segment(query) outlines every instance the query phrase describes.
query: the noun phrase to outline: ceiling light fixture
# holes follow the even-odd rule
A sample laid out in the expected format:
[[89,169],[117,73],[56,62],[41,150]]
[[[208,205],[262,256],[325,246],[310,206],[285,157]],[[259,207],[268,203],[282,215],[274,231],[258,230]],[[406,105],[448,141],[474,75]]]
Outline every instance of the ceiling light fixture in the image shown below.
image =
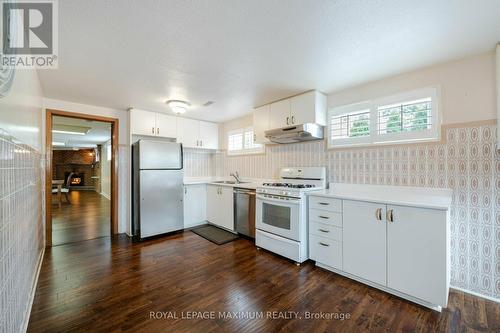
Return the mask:
[[191,105],[187,102],[179,100],[168,100],[166,103],[171,109],[174,113],[178,114],[182,114],[185,113],[190,106]]

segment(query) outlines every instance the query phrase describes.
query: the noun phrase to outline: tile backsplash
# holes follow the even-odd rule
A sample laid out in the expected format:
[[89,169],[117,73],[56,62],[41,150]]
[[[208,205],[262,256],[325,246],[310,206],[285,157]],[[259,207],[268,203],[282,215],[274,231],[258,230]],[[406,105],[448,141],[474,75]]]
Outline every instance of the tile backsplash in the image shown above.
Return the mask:
[[[266,147],[266,154],[243,156],[229,156],[222,152],[215,153],[212,160],[207,159],[207,168],[203,170],[204,175],[214,171],[216,176],[227,176],[230,172],[237,171],[244,177],[259,178],[277,178],[280,167],[288,166],[327,166],[329,182],[348,183],[436,187],[453,189],[453,201],[451,209],[451,282],[454,286],[494,298],[500,299],[500,151],[495,150],[495,136],[496,126],[492,125],[472,126],[446,129],[443,133],[444,139],[442,143],[429,143],[334,150],[325,150],[325,143],[321,141],[288,145],[273,145]],[[192,168],[193,176],[199,176]]]
[[19,143],[0,129],[0,332],[18,332],[22,330],[22,325],[27,320],[30,294],[44,245],[44,239],[42,183],[41,153],[30,147]]

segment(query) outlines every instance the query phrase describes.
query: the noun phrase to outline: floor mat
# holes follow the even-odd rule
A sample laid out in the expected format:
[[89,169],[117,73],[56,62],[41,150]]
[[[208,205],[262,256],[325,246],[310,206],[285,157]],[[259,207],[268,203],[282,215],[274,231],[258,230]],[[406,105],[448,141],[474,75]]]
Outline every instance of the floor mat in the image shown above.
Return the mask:
[[221,245],[235,240],[240,237],[237,235],[212,225],[206,225],[190,230],[200,236],[216,244]]

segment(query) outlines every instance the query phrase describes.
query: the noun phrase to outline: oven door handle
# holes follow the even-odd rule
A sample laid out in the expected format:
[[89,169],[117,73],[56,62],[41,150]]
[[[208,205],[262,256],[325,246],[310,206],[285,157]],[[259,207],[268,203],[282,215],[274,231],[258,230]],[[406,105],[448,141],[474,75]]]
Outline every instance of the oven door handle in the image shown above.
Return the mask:
[[285,200],[270,198],[259,194],[255,197],[263,201],[279,203],[284,204],[300,204],[300,199],[296,198],[288,200]]

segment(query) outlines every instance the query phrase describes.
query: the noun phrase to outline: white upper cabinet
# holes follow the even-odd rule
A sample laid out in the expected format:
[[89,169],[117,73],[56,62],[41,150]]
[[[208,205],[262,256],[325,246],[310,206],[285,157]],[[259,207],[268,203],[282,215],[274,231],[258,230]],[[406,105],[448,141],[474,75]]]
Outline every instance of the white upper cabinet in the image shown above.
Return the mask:
[[177,118],[177,142],[181,142],[184,147],[191,148],[199,148],[199,135],[198,137],[199,129],[199,121],[191,119],[185,118]]
[[157,136],[173,138],[177,138],[177,132],[176,117],[160,113],[156,113],[156,132]]
[[201,121],[185,118],[177,118],[177,142],[181,142],[184,147],[191,148],[218,149],[218,125],[214,123]]
[[200,121],[199,124],[199,136],[200,144],[201,148],[210,149],[218,149],[218,125],[215,123]]
[[269,123],[270,109],[270,105],[265,105],[258,108],[255,108],[253,112],[253,119],[254,141],[256,143],[265,143],[269,142],[265,136],[265,131],[270,129]]
[[[305,93],[272,103],[268,105],[258,108],[254,110],[254,128],[259,127],[259,132],[262,133],[266,130],[274,129],[309,123],[315,123],[324,126],[326,125],[326,117],[327,99],[325,95],[317,91],[310,91]],[[260,110],[257,114],[264,113],[263,108],[265,107],[269,107],[268,125],[263,132],[260,128],[263,123],[259,117],[256,117],[256,110]],[[259,120],[259,124],[257,126],[257,120]]]
[[326,124],[326,96],[316,91],[312,91],[292,97],[290,105],[290,121],[292,125],[295,125],[309,123],[316,123],[325,126]]
[[135,109],[130,110],[130,125],[132,134],[141,135],[147,135],[152,136],[156,135],[156,113],[152,112]]
[[284,127],[292,125],[291,121],[290,110],[290,99],[287,99],[276,102],[270,104],[270,129],[275,129]]

